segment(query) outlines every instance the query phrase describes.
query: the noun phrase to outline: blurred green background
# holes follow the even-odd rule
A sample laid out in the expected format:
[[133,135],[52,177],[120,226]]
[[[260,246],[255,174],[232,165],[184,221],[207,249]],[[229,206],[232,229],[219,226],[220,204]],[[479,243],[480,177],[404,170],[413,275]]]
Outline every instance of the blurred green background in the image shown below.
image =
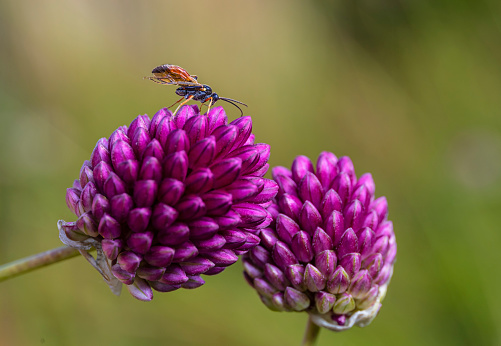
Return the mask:
[[[249,104],[246,114],[252,116],[256,140],[272,146],[270,164],[289,166],[296,155],[303,154],[315,159],[324,150],[352,157],[358,175],[371,171],[377,186],[377,196],[386,195],[398,242],[398,260],[388,294],[378,317],[369,327],[336,334],[323,329],[317,345],[501,345],[501,250],[501,2],[492,0],[367,0],[141,1],[1,1],[0,10],[0,264],[61,245],[56,227],[57,219],[75,220],[65,204],[65,190],[77,178],[82,162],[88,158],[97,140],[142,113],[151,115],[177,100],[174,87],[160,86],[142,79],[156,66],[167,63],[181,65],[220,94]],[[75,258],[0,284],[0,345],[299,345],[307,315],[270,312],[242,278],[240,262],[216,277],[206,277],[207,284],[196,290],[159,294],[149,303],[135,301],[125,290],[120,298],[113,296],[98,274],[83,258]],[[231,120],[239,115],[237,108],[224,104]]]

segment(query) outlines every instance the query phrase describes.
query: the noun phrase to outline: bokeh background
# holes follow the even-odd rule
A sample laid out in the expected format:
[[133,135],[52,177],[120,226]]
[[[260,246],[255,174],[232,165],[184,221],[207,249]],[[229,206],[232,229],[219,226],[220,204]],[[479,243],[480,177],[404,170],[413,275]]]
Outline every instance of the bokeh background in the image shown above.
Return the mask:
[[[399,247],[394,276],[380,314],[370,326],[339,333],[322,330],[318,345],[501,345],[501,231],[501,2],[493,0],[396,0],[110,1],[4,0],[0,2],[0,264],[60,246],[55,221],[75,219],[65,205],[65,190],[78,176],[81,163],[88,158],[97,140],[142,113],[151,115],[177,100],[173,87],[160,86],[142,79],[155,66],[166,63],[181,65],[224,96],[247,102],[246,114],[252,116],[257,141],[271,144],[271,165],[290,165],[295,155],[304,154],[314,159],[324,150],[352,157],[358,175],[372,171],[378,194],[387,196]],[[299,345],[307,315],[270,312],[242,278],[240,262],[197,289],[155,295],[150,303],[136,301],[125,291],[120,298],[113,296],[96,271],[82,258],[75,258],[0,284],[0,345]],[[238,109],[225,105],[231,120],[239,116]]]

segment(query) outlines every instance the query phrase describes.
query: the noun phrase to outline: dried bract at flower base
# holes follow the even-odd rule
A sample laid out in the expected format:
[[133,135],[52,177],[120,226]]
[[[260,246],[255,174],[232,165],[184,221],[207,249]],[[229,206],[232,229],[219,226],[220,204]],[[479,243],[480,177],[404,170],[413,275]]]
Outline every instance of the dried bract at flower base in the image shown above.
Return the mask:
[[367,173],[357,179],[352,162],[348,157],[337,158],[333,153],[323,152],[319,157],[315,168],[307,157],[300,156],[295,159],[290,170],[283,167],[276,167],[271,171],[280,191],[267,210],[274,216],[272,224],[260,232],[261,244],[248,252],[244,257],[244,273],[247,280],[258,293],[264,304],[274,311],[304,311],[310,314],[312,321],[319,326],[338,331],[348,329],[354,325],[365,326],[377,315],[392,275],[397,250],[392,221],[387,220],[387,203],[385,197],[375,198],[375,185],[371,175]]
[[105,266],[115,278],[104,276],[110,286],[116,286],[114,278],[125,284],[133,296],[141,300],[152,300],[152,288],[165,293],[181,288],[193,289],[204,284],[201,274],[210,275],[218,274],[259,243],[259,231],[271,224],[272,216],[266,209],[279,189],[276,182],[262,178],[267,171],[270,149],[267,144],[254,144],[251,117],[241,117],[229,123],[222,107],[213,108],[208,114],[200,115],[196,106],[184,106],[174,117],[168,109],[159,110],[151,120],[147,115],[137,117],[130,125],[118,128],[110,137],[99,139],[89,160],[84,162],[79,177],[67,191],[66,198],[67,205],[79,218],[74,222],[60,222],[61,240],[71,246],[94,244],[99,253],[93,265],[102,273]]

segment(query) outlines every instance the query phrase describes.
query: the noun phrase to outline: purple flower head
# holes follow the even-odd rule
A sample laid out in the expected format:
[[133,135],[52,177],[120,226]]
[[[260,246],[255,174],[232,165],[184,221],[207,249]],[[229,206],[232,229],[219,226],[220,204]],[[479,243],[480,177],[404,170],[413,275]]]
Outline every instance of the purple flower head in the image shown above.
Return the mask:
[[126,284],[132,295],[141,300],[152,300],[152,289],[163,292],[173,291],[179,288],[195,288],[205,284],[200,274],[211,275],[218,274],[259,243],[259,232],[272,223],[272,215],[266,209],[279,189],[276,183],[263,177],[267,170],[270,147],[266,144],[254,144],[251,117],[241,117],[229,123],[222,107],[213,107],[208,114],[200,115],[197,106],[184,106],[174,117],[168,109],[160,109],[151,120],[147,115],[139,116],[127,127],[121,126],[107,138],[98,140],[89,161],[84,162],[78,180],[67,190],[66,201],[68,206],[78,217],[77,222],[60,222],[60,238],[68,245],[84,250],[92,246],[98,250],[97,260],[89,259],[111,286]]
[[348,157],[337,158],[333,153],[322,152],[317,160],[316,169],[308,157],[300,156],[295,159],[290,170],[283,167],[275,167],[272,171],[273,178],[279,186],[278,193],[268,208],[273,217],[273,222],[259,234],[262,243],[244,255],[244,275],[252,287],[256,290],[264,304],[274,311],[307,311],[316,325],[337,331],[348,329],[356,324],[362,327],[369,324],[379,311],[391,277],[396,256],[396,244],[392,222],[387,220],[387,203],[385,197],[375,198],[375,186],[371,175],[367,172],[357,179],[352,162]]

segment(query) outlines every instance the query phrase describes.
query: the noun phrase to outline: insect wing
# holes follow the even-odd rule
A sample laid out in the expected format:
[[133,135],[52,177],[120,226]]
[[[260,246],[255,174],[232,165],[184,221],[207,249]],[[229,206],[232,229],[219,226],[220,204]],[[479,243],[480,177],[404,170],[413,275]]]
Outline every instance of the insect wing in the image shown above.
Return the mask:
[[189,85],[200,85],[194,77],[190,75],[187,71],[180,67],[175,65],[170,65],[166,64],[154,68],[152,72],[155,77],[148,78],[158,83],[163,84]]

